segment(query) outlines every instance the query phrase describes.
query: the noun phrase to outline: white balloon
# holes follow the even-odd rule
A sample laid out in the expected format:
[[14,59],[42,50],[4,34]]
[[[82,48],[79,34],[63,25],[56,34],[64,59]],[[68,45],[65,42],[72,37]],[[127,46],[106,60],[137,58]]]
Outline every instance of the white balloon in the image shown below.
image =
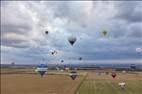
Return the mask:
[[125,86],[125,82],[119,82],[118,85],[123,88]]
[[136,52],[142,52],[142,48],[136,48]]

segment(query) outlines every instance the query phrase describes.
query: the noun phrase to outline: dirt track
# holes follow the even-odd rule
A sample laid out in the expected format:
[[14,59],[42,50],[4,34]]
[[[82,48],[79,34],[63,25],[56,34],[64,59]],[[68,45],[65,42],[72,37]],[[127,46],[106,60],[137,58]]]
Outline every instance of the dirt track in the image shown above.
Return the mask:
[[38,75],[22,74],[4,74],[6,75],[1,75],[1,94],[73,94],[76,88],[80,82],[83,77],[77,77],[77,79],[75,80],[71,80],[69,76],[61,75],[46,75],[46,76],[42,78]]

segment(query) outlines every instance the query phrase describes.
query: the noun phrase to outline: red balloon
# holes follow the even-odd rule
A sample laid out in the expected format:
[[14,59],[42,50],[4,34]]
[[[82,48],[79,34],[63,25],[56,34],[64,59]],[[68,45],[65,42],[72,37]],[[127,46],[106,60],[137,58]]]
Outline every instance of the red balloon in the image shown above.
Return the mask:
[[111,75],[114,79],[116,77],[116,73],[113,72]]

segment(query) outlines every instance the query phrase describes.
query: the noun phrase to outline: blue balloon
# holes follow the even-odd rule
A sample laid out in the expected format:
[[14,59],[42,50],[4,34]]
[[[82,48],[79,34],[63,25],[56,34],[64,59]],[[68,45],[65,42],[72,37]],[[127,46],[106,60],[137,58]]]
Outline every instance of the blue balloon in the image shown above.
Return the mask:
[[36,70],[41,76],[42,78],[43,76],[47,71],[48,69],[48,66],[45,64],[41,64],[37,66]]

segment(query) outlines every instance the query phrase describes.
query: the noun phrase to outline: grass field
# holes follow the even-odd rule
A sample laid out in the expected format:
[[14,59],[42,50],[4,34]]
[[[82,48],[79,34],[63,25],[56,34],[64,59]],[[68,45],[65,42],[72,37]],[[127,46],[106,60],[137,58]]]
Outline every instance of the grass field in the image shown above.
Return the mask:
[[[68,75],[67,76],[68,72],[52,71],[48,71],[49,73],[42,78],[37,74],[33,71],[27,71],[21,70],[15,69],[17,70],[11,70],[7,69],[9,70],[1,70],[1,94],[142,94],[142,72],[135,72],[123,73],[117,72],[117,76],[114,80],[110,75],[106,75],[105,73],[98,74],[98,72],[96,71],[79,71],[79,75],[76,80],[71,80],[71,79]],[[126,84],[126,86],[124,90],[121,90],[119,86],[118,87],[118,82],[121,82],[119,81],[124,81]],[[21,75],[19,71],[23,72],[21,73]]]
[[[117,77],[115,79],[113,78],[109,75],[104,74],[98,75],[97,74],[97,73],[92,72],[88,72],[88,76],[87,77],[81,85],[77,91],[76,94],[142,94],[142,74],[140,73],[135,73],[131,74],[129,73],[121,74],[123,73],[118,73]],[[126,86],[123,91],[118,85],[119,81],[120,82],[123,81],[126,83]]]

